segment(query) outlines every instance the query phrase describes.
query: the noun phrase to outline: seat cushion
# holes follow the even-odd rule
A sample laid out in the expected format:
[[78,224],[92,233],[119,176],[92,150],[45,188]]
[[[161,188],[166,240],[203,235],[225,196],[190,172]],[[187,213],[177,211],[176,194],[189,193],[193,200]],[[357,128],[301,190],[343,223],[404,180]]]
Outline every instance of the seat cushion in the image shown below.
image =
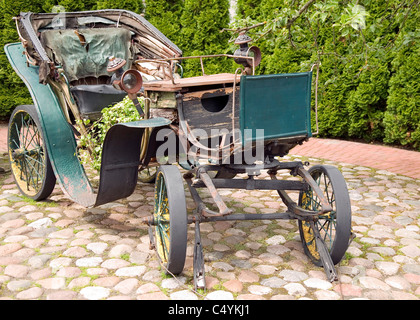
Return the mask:
[[96,119],[100,117],[101,110],[122,100],[126,96],[126,92],[116,89],[111,85],[101,84],[103,85],[81,85],[73,87],[70,90],[76,100],[82,118]]
[[89,77],[98,77],[111,74],[107,70],[108,59],[111,55],[128,60],[125,69],[130,67],[132,59],[132,55],[130,50],[131,40],[131,34],[129,30],[121,28],[98,28],[96,29],[83,29],[73,30],[69,29],[63,30],[49,30],[42,32],[41,39],[51,59],[62,66],[67,77],[71,81]]

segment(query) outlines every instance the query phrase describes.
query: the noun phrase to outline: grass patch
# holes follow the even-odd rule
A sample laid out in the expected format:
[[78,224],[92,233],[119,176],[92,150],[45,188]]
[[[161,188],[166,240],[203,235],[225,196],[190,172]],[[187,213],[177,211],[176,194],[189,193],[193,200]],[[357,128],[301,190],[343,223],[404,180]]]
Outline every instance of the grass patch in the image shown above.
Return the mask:
[[59,206],[58,205],[56,202],[48,200],[41,201],[37,201],[33,199],[23,195],[20,195],[20,196],[24,202],[28,203],[27,204],[36,206],[40,208],[55,207]]

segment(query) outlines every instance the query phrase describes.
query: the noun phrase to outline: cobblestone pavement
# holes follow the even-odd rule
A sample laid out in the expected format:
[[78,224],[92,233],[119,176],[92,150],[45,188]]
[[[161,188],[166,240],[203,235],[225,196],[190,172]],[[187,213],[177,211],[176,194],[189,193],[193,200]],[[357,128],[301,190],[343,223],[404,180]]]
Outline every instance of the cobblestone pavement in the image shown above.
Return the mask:
[[[142,218],[151,214],[153,206],[153,185],[139,183],[132,197],[88,210],[68,200],[57,186],[49,201],[35,202],[21,197],[9,173],[0,174],[0,299],[218,299],[326,299],[330,300],[349,299],[420,299],[420,180],[366,167],[298,156],[290,156],[283,159],[308,161],[312,164],[322,163],[335,165],[342,171],[347,181],[352,204],[353,216],[352,227],[357,236],[337,268],[340,280],[332,283],[327,281],[323,269],[313,265],[303,252],[296,221],[279,220],[205,223],[201,224],[208,287],[206,291],[192,292],[192,263],[194,228],[188,230],[189,244],[184,272],[175,279],[164,274],[154,253],[150,250],[147,228],[141,224]],[[220,191],[227,203],[238,212],[263,213],[286,211],[276,192],[231,190]],[[187,204],[190,211],[195,207],[187,191]],[[5,153],[0,159],[0,167],[7,167]],[[286,172],[278,174],[284,179],[291,176]],[[204,198],[211,199],[203,193]]]

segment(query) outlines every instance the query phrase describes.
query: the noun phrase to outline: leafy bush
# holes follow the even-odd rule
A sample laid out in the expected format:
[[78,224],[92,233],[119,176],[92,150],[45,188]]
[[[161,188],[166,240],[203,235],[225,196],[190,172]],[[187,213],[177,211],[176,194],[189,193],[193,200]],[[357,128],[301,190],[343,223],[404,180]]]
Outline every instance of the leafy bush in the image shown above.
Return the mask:
[[[118,123],[122,123],[140,120],[139,114],[132,101],[127,96],[121,101],[113,106],[102,109],[102,115],[100,119],[92,123],[88,120],[84,120],[84,124],[88,129],[87,135],[81,135],[78,146],[82,148],[79,154],[82,163],[91,165],[95,170],[100,170],[103,143],[107,132],[112,126]],[[140,103],[144,108],[143,99],[139,99]],[[87,151],[90,147],[91,153]],[[79,122],[76,127],[81,125]]]

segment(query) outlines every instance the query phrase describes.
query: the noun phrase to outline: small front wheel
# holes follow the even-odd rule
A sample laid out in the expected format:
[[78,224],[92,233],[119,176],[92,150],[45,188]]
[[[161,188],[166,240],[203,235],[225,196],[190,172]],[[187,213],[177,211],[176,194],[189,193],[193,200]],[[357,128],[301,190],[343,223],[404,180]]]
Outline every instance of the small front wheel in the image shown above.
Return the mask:
[[[331,212],[319,216],[314,225],[318,230],[330,254],[332,260],[334,264],[340,262],[348,247],[351,235],[351,205],[347,187],[344,177],[338,169],[332,166],[322,165],[316,165],[307,170],[323,192],[323,194],[333,209]],[[302,243],[305,252],[315,265],[320,266],[322,265],[315,238],[315,234],[309,222],[299,220],[299,229]],[[301,191],[299,197],[299,206],[306,210],[319,211],[321,207],[320,199],[311,188],[307,191]]]
[[42,200],[48,197],[52,192],[55,186],[56,178],[52,169],[46,148],[41,127],[36,110],[34,105],[22,105],[15,108],[10,118],[8,130],[8,150],[12,173],[18,187],[22,194],[35,200]]
[[181,173],[177,167],[173,165],[161,165],[156,174],[155,191],[155,201],[153,218],[154,222],[155,247],[161,263],[165,268],[169,272],[176,275],[182,272],[184,267],[186,255],[187,241],[187,213],[185,195]]

